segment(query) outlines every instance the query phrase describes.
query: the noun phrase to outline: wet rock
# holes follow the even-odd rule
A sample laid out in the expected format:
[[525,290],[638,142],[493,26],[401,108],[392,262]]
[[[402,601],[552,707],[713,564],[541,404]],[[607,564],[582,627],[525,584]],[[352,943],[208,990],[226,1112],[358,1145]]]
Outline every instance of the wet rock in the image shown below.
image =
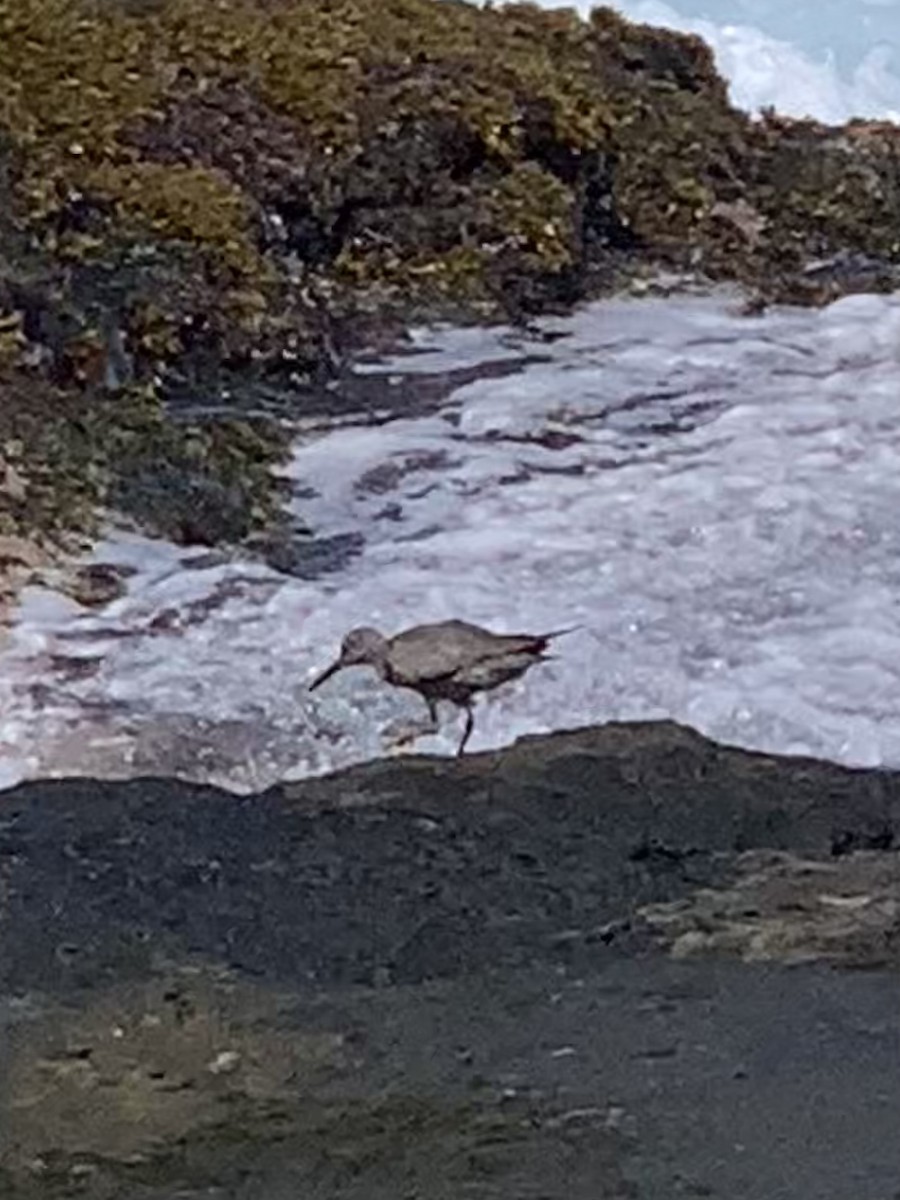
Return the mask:
[[27,498],[27,481],[20,471],[11,463],[4,463],[0,458],[0,495],[4,496],[14,503],[21,503]]
[[252,525],[244,494],[236,484],[230,486],[221,480],[167,463],[157,463],[153,467],[119,479],[112,490],[110,500],[121,511],[139,522],[141,527],[183,545],[213,546],[238,543],[251,532]]
[[[45,781],[23,785],[0,797],[0,1186],[8,1200],[141,1198],[259,1195],[388,1200],[402,1194],[443,1197],[664,1200],[684,1192],[767,1200],[780,1189],[830,1200],[870,1193],[900,1170],[895,1124],[900,1090],[895,1064],[898,876],[893,846],[900,819],[900,776],[726,749],[672,724],[636,724],[530,738],[509,749],[455,761],[421,758],[376,763],[247,797],[163,779]],[[669,950],[700,934],[704,952],[673,962]]]
[[30,568],[38,568],[45,560],[45,554],[34,541],[15,535],[2,535],[0,539],[0,569],[11,566]]
[[779,961],[789,963],[820,961],[850,966],[900,965],[900,856],[896,853],[859,851],[837,859],[808,859],[782,852],[752,851],[739,857],[735,865],[737,878],[730,885],[699,890],[684,900],[645,907],[639,916],[660,936],[676,958],[707,954],[736,954],[746,961]]
[[0,534],[0,630],[6,624],[15,605],[19,588],[47,561],[47,551],[35,541],[18,535]]
[[112,563],[88,563],[41,573],[41,582],[60,591],[86,608],[99,608],[121,597],[126,591],[128,578],[134,574],[134,568]]
[[252,544],[253,550],[260,555],[268,565],[281,572],[302,579],[316,579],[328,573],[340,570],[361,553],[366,542],[362,533],[353,532],[324,537],[315,537],[307,531],[296,531],[286,530],[255,540]]

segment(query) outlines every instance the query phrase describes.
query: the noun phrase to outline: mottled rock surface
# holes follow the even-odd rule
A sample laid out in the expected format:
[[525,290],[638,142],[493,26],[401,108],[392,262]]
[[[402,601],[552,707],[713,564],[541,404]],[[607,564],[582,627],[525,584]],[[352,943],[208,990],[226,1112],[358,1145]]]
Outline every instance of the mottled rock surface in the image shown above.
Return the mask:
[[728,750],[671,724],[621,725],[533,739],[459,762],[421,758],[375,764],[248,798],[167,780],[42,782],[16,787],[0,799],[0,1194],[13,1200],[77,1197],[102,1200],[336,1197],[629,1198],[669,1200],[674,1196],[886,1200],[900,1179],[896,903],[900,777]]

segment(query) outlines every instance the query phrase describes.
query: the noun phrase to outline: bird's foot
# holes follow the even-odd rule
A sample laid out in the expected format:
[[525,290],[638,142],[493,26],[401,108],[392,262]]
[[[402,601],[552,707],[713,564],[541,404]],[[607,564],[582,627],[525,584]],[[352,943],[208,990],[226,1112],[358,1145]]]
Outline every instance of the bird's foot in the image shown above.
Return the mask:
[[409,749],[419,738],[433,734],[437,732],[437,727],[409,721],[397,721],[391,723],[384,731],[382,737],[383,743],[388,754],[400,754]]

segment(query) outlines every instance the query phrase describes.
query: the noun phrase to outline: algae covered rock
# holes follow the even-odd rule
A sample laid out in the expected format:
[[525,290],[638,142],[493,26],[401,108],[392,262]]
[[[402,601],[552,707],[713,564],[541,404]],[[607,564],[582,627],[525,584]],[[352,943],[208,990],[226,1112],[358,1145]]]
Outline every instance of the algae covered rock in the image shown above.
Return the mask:
[[[900,177],[897,130],[860,124],[841,131],[769,117],[759,123],[732,109],[708,48],[697,38],[628,23],[609,9],[587,17],[528,5],[486,8],[450,0],[0,0],[0,445],[22,446],[33,487],[26,507],[5,504],[1,520],[13,530],[90,527],[99,503],[121,506],[170,537],[241,538],[270,521],[279,504],[269,467],[285,452],[285,431],[259,415],[273,395],[301,407],[304,389],[327,376],[357,326],[417,315],[519,317],[608,290],[633,271],[673,266],[746,281],[762,295],[819,301],[849,289],[895,285],[900,248]],[[197,506],[231,515],[201,531],[183,513]],[[254,416],[225,427],[217,420],[223,406]]]

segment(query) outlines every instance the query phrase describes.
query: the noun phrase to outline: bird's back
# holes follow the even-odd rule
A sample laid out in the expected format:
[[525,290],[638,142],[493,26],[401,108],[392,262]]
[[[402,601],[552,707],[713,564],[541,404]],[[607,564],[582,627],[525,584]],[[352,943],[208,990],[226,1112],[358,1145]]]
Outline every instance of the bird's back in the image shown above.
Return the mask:
[[461,671],[467,673],[473,668],[492,659],[516,655],[533,655],[536,659],[546,646],[549,636],[533,635],[502,635],[464,621],[451,620],[438,623],[416,626],[394,637],[389,643],[388,660],[391,675],[398,683],[415,684],[449,676]]

